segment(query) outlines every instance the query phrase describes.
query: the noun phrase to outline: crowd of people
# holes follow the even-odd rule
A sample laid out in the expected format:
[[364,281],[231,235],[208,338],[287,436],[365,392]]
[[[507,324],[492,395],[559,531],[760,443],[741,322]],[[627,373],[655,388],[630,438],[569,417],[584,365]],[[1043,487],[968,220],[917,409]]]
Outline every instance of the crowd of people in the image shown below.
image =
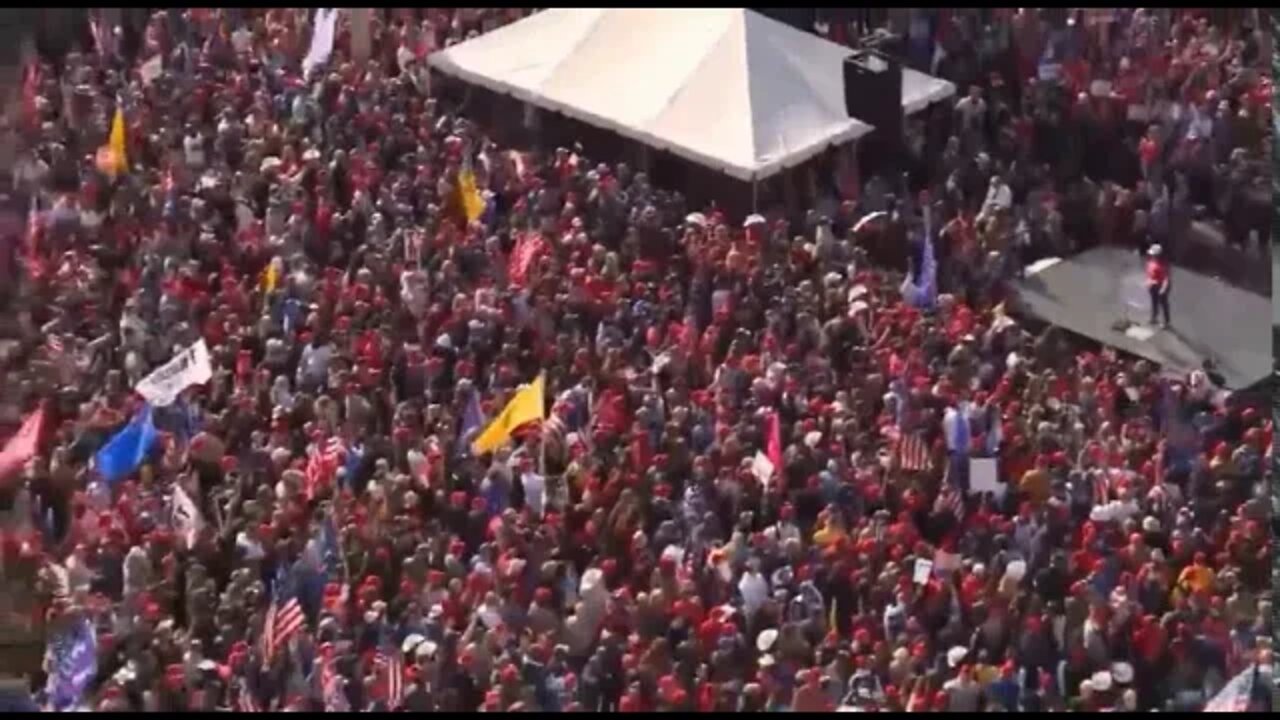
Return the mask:
[[[507,148],[434,94],[425,55],[529,14],[523,9],[421,9],[374,14],[371,58],[355,62],[348,16],[340,18],[332,57],[307,75],[308,10],[156,12],[135,58],[98,46],[29,72],[12,193],[32,207],[30,229],[9,239],[1,422],[13,430],[38,411],[49,418],[34,458],[0,479],[6,568],[25,556],[43,563],[49,657],[28,675],[39,702],[55,710],[758,711],[1196,710],[1238,673],[1269,670],[1272,609],[1268,489],[1273,431],[1269,413],[1235,402],[1201,371],[1185,377],[1020,321],[1005,310],[1002,280],[1032,228],[1089,242],[1173,245],[1171,208],[1214,203],[1200,171],[1243,168],[1261,153],[1271,110],[1253,33],[1208,24],[1191,12],[1166,29],[1141,10],[1111,24],[1011,34],[1024,60],[1049,36],[1058,73],[1018,64],[1007,81],[975,76],[956,105],[956,134],[926,169],[923,192],[868,188],[833,215],[729,217],[650,184],[644,173],[569,149]],[[134,387],[177,352],[204,340],[213,378],[148,411]],[[545,386],[547,414],[491,453],[471,443],[524,384]],[[145,411],[159,434],[135,472],[106,478],[94,455]],[[914,251],[907,274],[877,266],[851,229],[879,209]],[[1125,104],[1150,91],[1137,174],[1111,168]],[[67,677],[62,655],[86,627],[95,660],[85,679]],[[939,63],[987,46],[940,36]],[[102,153],[120,116],[127,160]],[[1073,210],[1073,187],[1093,181],[1106,186]],[[484,206],[470,222],[470,177]],[[1098,77],[1113,79],[1107,95],[1089,90]]]
[[[1026,257],[1062,255],[1097,244],[1160,243],[1173,258],[1207,266],[1206,270],[1262,293],[1270,288],[1238,268],[1246,257],[1267,253],[1271,213],[1270,188],[1271,127],[1270,34],[1253,11],[1227,11],[1219,26],[1195,11],[1127,9],[1062,10],[996,9],[940,11],[897,9],[886,14],[887,25],[911,65],[955,82],[967,96],[957,103],[956,132],[946,145],[929,138],[922,120],[915,121],[914,165],[975,216],[988,190],[985,177],[999,174],[1015,201],[1007,217],[990,231],[1001,244],[1020,245]],[[1197,252],[1198,235],[1218,235],[1235,251],[1226,254]],[[834,20],[821,26],[832,39],[849,42],[858,36]],[[1191,223],[1203,220],[1209,229],[1194,233]]]

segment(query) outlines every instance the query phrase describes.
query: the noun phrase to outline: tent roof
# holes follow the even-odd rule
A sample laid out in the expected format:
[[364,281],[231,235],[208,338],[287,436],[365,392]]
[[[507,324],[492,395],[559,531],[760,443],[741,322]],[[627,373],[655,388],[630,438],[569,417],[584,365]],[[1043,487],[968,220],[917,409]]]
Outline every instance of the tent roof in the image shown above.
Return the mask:
[[[801,163],[828,148],[861,137],[873,128],[846,115],[842,63],[851,50],[742,8],[689,9],[574,9],[549,9],[428,57],[437,70],[613,131],[745,180],[759,179]],[[955,90],[950,83],[904,69],[904,106],[921,107]]]
[[910,116],[934,103],[954,96],[956,92],[956,87],[952,82],[920,72],[904,66],[903,74],[902,102],[905,115]]

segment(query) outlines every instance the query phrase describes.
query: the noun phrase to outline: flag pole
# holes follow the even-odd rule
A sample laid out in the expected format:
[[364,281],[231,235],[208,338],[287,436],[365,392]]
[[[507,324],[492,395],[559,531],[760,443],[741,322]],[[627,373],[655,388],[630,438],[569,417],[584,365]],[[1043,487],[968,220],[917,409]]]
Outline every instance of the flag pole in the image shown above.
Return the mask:
[[546,469],[546,435],[545,431],[546,415],[546,405],[545,400],[546,390],[545,371],[539,373],[539,380],[542,385],[544,395],[542,399],[543,405],[539,412],[543,416],[540,424],[539,439],[539,474],[542,476],[544,484],[547,476]]

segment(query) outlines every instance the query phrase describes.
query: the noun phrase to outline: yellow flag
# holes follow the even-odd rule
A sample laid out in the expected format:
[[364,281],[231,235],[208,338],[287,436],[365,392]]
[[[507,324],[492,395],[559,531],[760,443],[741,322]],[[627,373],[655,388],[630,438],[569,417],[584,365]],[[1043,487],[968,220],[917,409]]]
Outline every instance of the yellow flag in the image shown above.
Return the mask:
[[128,172],[128,164],[125,137],[125,127],[123,111],[121,107],[117,105],[110,132],[108,146],[114,155],[117,172],[122,173]]
[[261,286],[264,292],[269,293],[274,292],[278,285],[280,274],[280,269],[279,264],[274,258],[268,265],[261,279]]
[[490,452],[500,447],[509,440],[513,431],[520,426],[532,421],[544,419],[545,404],[544,399],[544,377],[540,375],[533,382],[519,389],[492,423],[473,441],[472,448],[474,455],[479,455]]
[[485,202],[478,189],[469,153],[464,155],[462,166],[458,173],[458,186],[460,203],[468,223],[475,222],[483,213],[485,206]]

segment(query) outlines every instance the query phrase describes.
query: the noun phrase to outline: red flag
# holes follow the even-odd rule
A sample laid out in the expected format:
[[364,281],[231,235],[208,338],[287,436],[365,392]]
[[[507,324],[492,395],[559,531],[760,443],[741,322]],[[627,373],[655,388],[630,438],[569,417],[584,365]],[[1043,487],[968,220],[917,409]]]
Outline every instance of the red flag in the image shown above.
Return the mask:
[[28,273],[35,279],[43,278],[48,272],[48,267],[40,252],[40,248],[42,232],[37,196],[33,194],[30,201],[27,222],[27,232],[26,245],[24,254]]
[[36,454],[45,418],[45,406],[43,405],[28,417],[15,435],[9,439],[4,448],[0,452],[0,484],[6,484],[12,476],[22,470],[28,460]]
[[27,65],[24,71],[23,96],[23,111],[24,119],[29,129],[36,129],[38,125],[38,107],[37,103],[39,85],[41,80],[38,62],[33,61]]
[[773,412],[768,416],[767,425],[766,454],[769,460],[773,465],[778,473],[782,473],[783,463],[783,456],[779,418],[777,413]]
[[546,243],[540,233],[525,233],[518,241],[512,253],[509,263],[509,280],[511,284],[520,287],[526,284],[529,272],[538,256],[546,250]]

